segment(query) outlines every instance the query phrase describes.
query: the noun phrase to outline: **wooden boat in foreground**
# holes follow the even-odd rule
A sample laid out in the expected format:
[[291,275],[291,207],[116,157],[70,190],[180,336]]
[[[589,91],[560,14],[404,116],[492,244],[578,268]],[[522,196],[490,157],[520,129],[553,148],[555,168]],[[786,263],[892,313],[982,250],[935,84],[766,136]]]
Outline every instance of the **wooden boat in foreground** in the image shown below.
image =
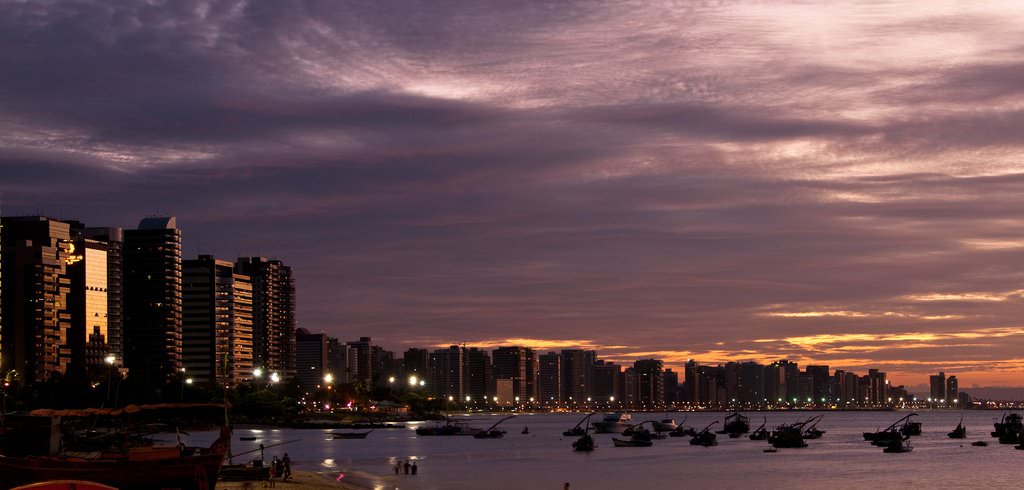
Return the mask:
[[373,432],[373,430],[363,432],[344,432],[346,433],[339,432],[335,432],[331,433],[333,439],[365,439],[369,433]]
[[5,440],[4,454],[0,456],[0,472],[4,485],[16,486],[57,480],[80,481],[108,485],[121,490],[164,488],[210,489],[215,487],[218,474],[230,443],[230,431],[226,425],[221,427],[219,437],[208,447],[188,447],[183,444],[168,446],[151,445],[133,446],[114,446],[99,450],[73,452],[62,446],[62,420],[107,418],[127,421],[129,426],[132,418],[147,415],[179,415],[183,412],[201,408],[227,410],[227,406],[222,404],[160,404],[137,406],[131,405],[122,409],[36,410],[25,416],[16,417],[13,425],[9,416]]

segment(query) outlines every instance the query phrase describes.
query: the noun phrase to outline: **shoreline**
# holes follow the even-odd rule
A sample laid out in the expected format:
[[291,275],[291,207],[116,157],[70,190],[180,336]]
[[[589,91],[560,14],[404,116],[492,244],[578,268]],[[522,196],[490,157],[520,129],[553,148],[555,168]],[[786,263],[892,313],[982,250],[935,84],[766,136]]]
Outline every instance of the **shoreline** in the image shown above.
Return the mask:
[[[279,476],[275,482],[275,488],[310,489],[315,490],[372,490],[376,488],[396,488],[400,486],[406,488],[416,488],[403,480],[400,485],[396,478],[392,476],[376,475],[362,471],[354,470],[339,471],[342,477],[327,472],[307,470],[294,470],[289,481],[283,481]],[[244,490],[265,488],[266,481],[254,480],[247,481],[218,481],[217,488],[223,490]]]

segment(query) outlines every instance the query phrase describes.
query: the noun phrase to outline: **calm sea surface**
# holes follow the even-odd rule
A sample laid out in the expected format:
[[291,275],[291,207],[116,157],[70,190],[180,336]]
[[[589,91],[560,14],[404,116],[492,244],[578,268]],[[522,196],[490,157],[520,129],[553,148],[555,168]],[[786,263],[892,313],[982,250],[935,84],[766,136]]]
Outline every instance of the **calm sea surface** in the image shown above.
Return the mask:
[[[910,412],[827,412],[818,428],[827,431],[822,439],[808,441],[809,447],[764,454],[767,442],[719,436],[719,446],[707,448],[688,445],[689,437],[664,439],[647,448],[616,448],[608,434],[597,435],[598,448],[592,453],[575,453],[570,446],[574,439],[560,435],[582,417],[575,414],[526,414],[507,421],[501,427],[509,432],[504,438],[479,440],[471,437],[417,437],[413,430],[419,423],[410,424],[407,429],[376,430],[364,440],[333,440],[325,430],[264,429],[236,429],[233,447],[234,453],[291,440],[300,441],[266,450],[266,459],[288,452],[297,467],[336,475],[354,470],[380,476],[358,481],[377,489],[562,489],[565,482],[571,482],[571,489],[786,488],[962,488],[1021,488],[1024,453],[1010,445],[1001,445],[989,435],[1001,411],[921,411],[917,420],[923,423],[923,435],[911,439],[915,451],[902,454],[886,454],[862,439],[862,432],[884,427]],[[805,419],[816,412],[749,413],[753,429],[767,416],[769,426]],[[671,413],[677,421],[688,415],[685,425],[699,428],[724,416],[720,413]],[[391,470],[396,459],[418,461],[419,475],[394,477]],[[475,414],[457,417],[483,429],[501,417]],[[969,439],[951,440],[946,435],[963,415]],[[664,413],[634,414],[634,421],[666,418]],[[211,434],[193,434],[194,442],[207,442]],[[987,440],[989,447],[972,447],[970,441]],[[241,441],[237,438],[257,436],[258,441]],[[531,434],[520,434],[525,424]],[[234,462],[251,458],[243,455]]]

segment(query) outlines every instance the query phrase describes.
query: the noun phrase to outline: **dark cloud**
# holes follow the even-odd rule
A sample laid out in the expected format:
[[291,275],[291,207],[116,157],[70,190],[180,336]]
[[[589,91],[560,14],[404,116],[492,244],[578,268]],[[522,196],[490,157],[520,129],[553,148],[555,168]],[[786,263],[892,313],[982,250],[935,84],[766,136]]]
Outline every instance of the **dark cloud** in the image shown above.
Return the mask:
[[[53,2],[9,4],[0,15],[0,121],[0,181],[5,214],[40,213],[130,227],[144,214],[176,214],[185,233],[186,253],[277,255],[297,267],[301,325],[347,337],[371,334],[394,346],[522,338],[543,346],[584,340],[622,361],[655,351],[669,360],[790,357],[861,369],[872,364],[909,377],[949,366],[986,381],[985,362],[1013,374],[1022,368],[1016,336],[987,342],[986,332],[1018,323],[1024,273],[1012,267],[1024,251],[1024,224],[1016,204],[1024,174],[1017,159],[1019,55],[994,40],[944,65],[912,46],[923,37],[973,34],[974,22],[897,9],[878,18],[822,12],[817,22],[836,23],[837,41],[817,35],[813,23],[795,27],[788,3],[769,11],[741,2],[704,7],[694,4],[447,2],[179,2],[130,4]],[[823,334],[891,336],[874,344],[853,336],[839,346],[782,340]],[[912,342],[893,335],[966,333],[981,335]],[[1007,37],[1016,27],[1005,22],[991,25]],[[893,45],[880,51],[876,34]]]

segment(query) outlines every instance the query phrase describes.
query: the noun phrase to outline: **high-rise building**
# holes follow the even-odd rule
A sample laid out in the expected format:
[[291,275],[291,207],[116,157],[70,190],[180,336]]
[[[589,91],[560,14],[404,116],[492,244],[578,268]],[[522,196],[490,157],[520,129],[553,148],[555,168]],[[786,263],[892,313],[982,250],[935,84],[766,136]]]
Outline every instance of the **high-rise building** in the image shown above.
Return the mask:
[[372,387],[374,382],[374,376],[373,369],[374,365],[372,337],[361,337],[358,341],[347,342],[347,345],[357,350],[358,359],[357,364],[357,369],[354,375],[354,382],[362,382],[368,387]]
[[21,372],[27,381],[44,381],[54,374],[65,374],[72,359],[70,332],[72,324],[68,303],[72,283],[66,267],[78,259],[71,237],[69,224],[47,217],[3,217],[3,235],[0,240],[3,244],[2,265],[6,277],[0,302],[4,313],[0,330],[3,370],[13,369]]
[[945,373],[940,371],[937,375],[930,375],[930,396],[931,400],[936,402],[945,398],[947,386],[946,385],[946,378]]
[[463,396],[469,396],[475,400],[481,400],[494,394],[495,389],[492,385],[493,376],[491,355],[485,350],[473,347],[471,348],[462,348],[463,354]]
[[110,366],[105,365],[105,358],[110,353],[107,342],[109,331],[108,265],[107,246],[105,242],[82,238],[74,239],[73,258],[67,261],[67,270],[71,283],[68,298],[68,304],[71,317],[71,327],[69,331],[69,345],[73,354],[69,369],[79,374],[90,373],[94,376],[104,374]]
[[536,396],[535,388],[536,358],[532,349],[516,346],[511,347],[499,347],[492,352],[493,366],[492,376],[496,379],[512,379],[512,392],[523,400]]
[[429,375],[429,354],[426,349],[414,348],[410,348],[403,354],[403,374],[405,377],[416,376],[418,381],[420,379],[426,380]]
[[296,371],[295,378],[306,393],[313,393],[325,383],[325,375],[330,372],[330,358],[328,348],[328,336],[323,333],[311,333],[301,328],[296,330],[295,353],[295,361]]
[[745,362],[739,364],[739,386],[737,399],[740,403],[757,404],[763,403],[765,397],[764,382],[764,366],[753,361]]
[[282,377],[288,378],[294,375],[296,370],[295,360],[296,324],[295,281],[292,269],[281,261],[259,257],[243,257],[238,259],[235,265],[237,272],[249,276],[253,286],[253,313],[254,361],[256,366],[268,371],[280,372]]
[[726,397],[725,378],[725,368],[722,366],[697,366],[698,389],[698,401],[703,404],[711,405],[728,403],[731,399]]
[[641,405],[654,406],[659,406],[664,404],[665,397],[663,361],[654,359],[644,359],[635,361],[633,367],[637,376],[637,400]]
[[457,402],[465,400],[465,393],[463,387],[463,369],[464,363],[463,348],[454,344],[446,349],[439,349],[431,353],[429,362],[431,375],[428,386],[434,394],[442,399],[450,399]]
[[108,354],[113,356],[114,365],[123,366],[123,355],[122,324],[124,303],[123,298],[123,229],[115,227],[90,227],[81,229],[81,236],[85,238],[100,241],[106,244],[107,265],[107,335],[106,341]]
[[888,382],[886,378],[886,373],[875,369],[869,369],[868,375],[869,379],[868,402],[874,404],[883,404],[887,402],[888,392]]
[[182,273],[181,232],[177,229],[175,217],[141,219],[138,229],[124,231],[124,308],[123,335],[126,365],[132,375],[156,382],[165,381],[170,375],[180,372],[182,365]]
[[562,401],[574,400],[576,401],[583,400],[592,395],[592,385],[593,369],[596,359],[595,351],[588,351],[577,349],[561,350],[561,370],[563,378],[562,386],[563,390]]
[[252,285],[249,277],[236,272],[232,262],[220,260],[208,255],[201,255],[196,259],[183,261],[182,364],[188,376],[200,383],[216,383],[231,386],[252,380],[253,371],[253,298]]
[[561,400],[562,384],[560,353],[554,352],[550,352],[539,356],[538,393],[539,400],[545,404],[556,403]]
[[674,404],[680,401],[679,382],[678,373],[673,371],[672,369],[665,369],[663,376],[664,381],[663,381],[665,396],[665,402]]
[[766,399],[770,402],[775,403],[782,402],[787,400],[787,392],[785,366],[777,361],[764,367],[764,394]]
[[[598,360],[593,367],[593,392],[592,396],[594,401],[602,403],[613,402],[617,401],[624,402],[626,398],[625,393],[624,380],[621,367],[611,362]],[[630,387],[635,389],[635,383]]]
[[699,402],[699,392],[698,365],[696,361],[690,359],[685,363],[684,370],[684,385],[685,401],[692,402]]
[[726,400],[733,401],[737,401],[741,400],[740,390],[741,386],[741,380],[740,365],[736,362],[727,362],[724,366],[724,373],[723,377],[724,383]]
[[830,371],[828,365],[808,365],[804,371],[812,377],[812,395],[814,403],[823,403],[831,399],[831,393],[829,392],[830,384]]
[[947,377],[946,382],[945,398],[947,405],[951,405],[959,402],[959,398],[958,381],[956,375],[951,375]]

